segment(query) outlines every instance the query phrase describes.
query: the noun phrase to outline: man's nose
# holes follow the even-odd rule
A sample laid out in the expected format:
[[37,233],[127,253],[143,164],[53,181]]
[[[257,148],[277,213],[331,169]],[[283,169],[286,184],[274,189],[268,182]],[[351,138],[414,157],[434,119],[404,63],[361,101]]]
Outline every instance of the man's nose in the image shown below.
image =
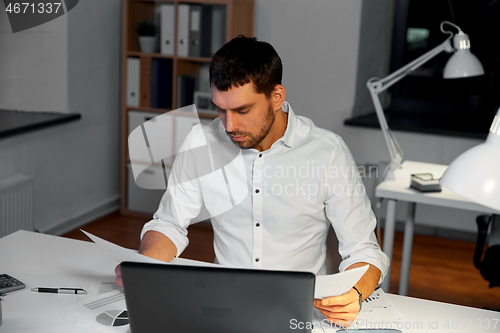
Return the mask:
[[226,120],[225,125],[227,133],[228,132],[233,132],[239,129],[240,125],[240,120],[238,114],[234,112],[228,111],[226,113]]

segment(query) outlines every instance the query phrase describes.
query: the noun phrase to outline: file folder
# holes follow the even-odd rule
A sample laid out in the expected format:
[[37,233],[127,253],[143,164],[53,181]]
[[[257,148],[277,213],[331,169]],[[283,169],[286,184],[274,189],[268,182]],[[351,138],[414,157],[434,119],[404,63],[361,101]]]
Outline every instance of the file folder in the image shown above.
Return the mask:
[[193,104],[194,89],[195,81],[194,77],[187,75],[181,75],[177,77],[177,108],[178,108]]
[[189,57],[200,57],[201,39],[201,5],[193,5],[193,4],[189,6],[190,10],[189,35]]
[[206,62],[208,63],[200,63],[197,77],[195,81],[196,83],[195,87],[197,91],[211,93],[211,87],[209,81],[209,71],[210,63]]
[[212,29],[212,5],[207,5],[203,4],[201,8],[201,36],[200,57],[211,57],[212,55],[211,51]]
[[153,108],[168,109],[172,108],[172,98],[173,66],[172,59],[167,59],[153,58],[151,61],[151,94],[150,107]]
[[140,58],[127,58],[127,93],[126,102],[128,106],[132,106],[139,107],[140,87]]
[[160,4],[160,50],[161,54],[166,55],[174,55],[174,46],[175,16],[175,8],[174,4]]
[[212,18],[211,27],[212,25],[211,34],[211,55],[215,54],[215,52],[225,44],[226,38],[226,5],[214,5],[212,8]]
[[185,4],[178,4],[178,11],[177,34],[177,55],[181,57],[186,57],[190,54],[188,52],[189,32],[189,22],[190,10],[189,5]]

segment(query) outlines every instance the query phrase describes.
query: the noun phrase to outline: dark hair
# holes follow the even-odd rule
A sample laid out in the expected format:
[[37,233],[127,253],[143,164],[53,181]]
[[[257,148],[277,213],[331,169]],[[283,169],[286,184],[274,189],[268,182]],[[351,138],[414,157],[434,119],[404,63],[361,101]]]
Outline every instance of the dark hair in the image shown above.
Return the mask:
[[270,43],[259,41],[254,38],[250,38],[240,35],[227,43],[215,53],[210,64],[209,75],[210,84],[215,86],[220,91],[227,91],[232,87],[238,87],[253,82],[257,93],[263,93],[269,98],[276,85],[281,84],[283,69],[281,59]]

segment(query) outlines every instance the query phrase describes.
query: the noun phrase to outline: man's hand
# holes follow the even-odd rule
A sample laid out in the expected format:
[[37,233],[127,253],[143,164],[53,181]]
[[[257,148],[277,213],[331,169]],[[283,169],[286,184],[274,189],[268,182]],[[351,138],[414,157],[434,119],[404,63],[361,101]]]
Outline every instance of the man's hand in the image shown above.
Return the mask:
[[[175,257],[177,250],[173,242],[169,238],[158,232],[154,231],[148,231],[144,236],[140,245],[139,252],[140,253],[149,257],[164,261],[169,262]],[[116,279],[115,280],[116,284],[120,286],[123,290],[123,285],[121,272],[120,265],[117,265],[115,268]]]
[[348,293],[338,296],[330,297],[322,299],[314,299],[314,306],[330,321],[339,328],[346,328],[350,326],[357,316],[358,312],[360,311],[359,296],[355,289],[351,289]]
[[[325,298],[321,300],[317,299],[314,300],[314,306],[329,320],[339,327],[346,328],[352,324],[360,310],[359,295],[355,289],[352,289],[345,294],[338,296]],[[379,280],[381,272],[378,268],[370,264],[361,262],[350,265],[346,270],[369,265],[368,269],[355,286],[362,294],[364,298],[368,297],[375,289]]]
[[123,289],[123,285],[121,273],[120,265],[117,265],[115,268],[115,275],[116,273],[115,283]]

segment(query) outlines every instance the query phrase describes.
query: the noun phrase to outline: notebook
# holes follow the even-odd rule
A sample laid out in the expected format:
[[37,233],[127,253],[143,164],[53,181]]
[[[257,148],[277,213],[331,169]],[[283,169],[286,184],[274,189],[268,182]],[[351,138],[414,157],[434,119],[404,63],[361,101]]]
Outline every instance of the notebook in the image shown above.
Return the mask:
[[303,272],[261,270],[187,266],[124,262],[121,267],[127,309],[132,333],[178,332],[257,333],[310,332],[309,329],[298,330],[296,323],[312,323],[315,277],[313,273]]

